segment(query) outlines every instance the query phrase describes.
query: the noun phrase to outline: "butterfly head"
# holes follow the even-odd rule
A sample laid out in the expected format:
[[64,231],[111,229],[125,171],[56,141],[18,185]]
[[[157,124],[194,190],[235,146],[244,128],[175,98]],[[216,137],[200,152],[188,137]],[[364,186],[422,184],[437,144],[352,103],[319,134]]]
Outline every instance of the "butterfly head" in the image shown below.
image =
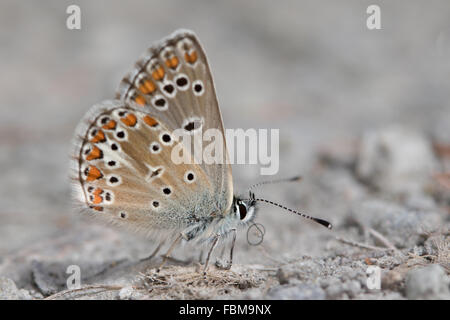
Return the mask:
[[255,218],[257,209],[256,205],[256,201],[254,193],[250,191],[249,198],[247,199],[242,199],[238,197],[234,197],[233,209],[234,213],[239,221],[240,224],[246,224],[250,222]]

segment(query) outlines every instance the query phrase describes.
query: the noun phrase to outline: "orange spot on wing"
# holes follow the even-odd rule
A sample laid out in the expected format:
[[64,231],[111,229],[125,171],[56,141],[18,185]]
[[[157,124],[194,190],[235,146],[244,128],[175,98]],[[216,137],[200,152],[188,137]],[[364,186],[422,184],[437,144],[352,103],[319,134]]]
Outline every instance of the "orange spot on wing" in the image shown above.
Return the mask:
[[152,127],[156,126],[157,124],[158,126],[158,122],[153,118],[147,115],[143,117],[143,119],[146,124]]
[[101,158],[103,155],[102,151],[97,147],[95,146],[94,145],[90,153],[86,156],[86,160],[89,161]]
[[103,207],[99,206],[92,206],[89,208],[99,211],[103,211]]
[[138,89],[141,93],[145,94],[149,94],[149,91],[143,83],[142,85],[140,85]]
[[103,131],[102,130],[98,130],[97,134],[92,138],[90,142],[93,143],[103,142],[107,140],[106,139]]
[[103,192],[104,191],[100,188],[98,188],[94,190],[93,195],[94,197],[92,201],[93,204],[98,204],[102,202],[103,201],[103,197],[102,199],[101,195]]
[[192,50],[191,53],[186,52],[185,55],[185,60],[191,64],[195,63],[198,57],[197,56],[197,52],[194,50]]
[[106,124],[101,127],[106,130],[114,130],[116,126],[116,122],[115,120],[111,120]]
[[168,67],[174,69],[177,67],[179,62],[178,57],[174,56],[173,57],[166,60],[165,62],[167,66]]
[[100,204],[102,201],[103,200],[101,196],[95,195],[93,200],[92,203],[95,204]]
[[137,119],[135,115],[130,113],[131,114],[127,114],[127,116],[123,118],[121,118],[121,120],[124,124],[128,126],[133,127],[136,125],[137,121]]
[[163,79],[165,74],[165,72],[162,66],[157,66],[155,70],[152,73],[152,77],[156,80],[158,81]]
[[156,89],[156,88],[155,84],[151,81],[149,80],[145,80],[139,87],[139,91],[143,93],[144,94],[149,94],[153,93]]
[[93,181],[101,178],[103,175],[100,170],[96,167],[92,165],[90,165],[88,170],[87,179],[85,180],[89,181]]
[[141,95],[140,95],[136,97],[135,100],[135,101],[138,105],[143,106],[147,103],[146,102],[145,98]]
[[93,193],[95,195],[101,195],[103,193],[103,189],[100,188],[96,188]]

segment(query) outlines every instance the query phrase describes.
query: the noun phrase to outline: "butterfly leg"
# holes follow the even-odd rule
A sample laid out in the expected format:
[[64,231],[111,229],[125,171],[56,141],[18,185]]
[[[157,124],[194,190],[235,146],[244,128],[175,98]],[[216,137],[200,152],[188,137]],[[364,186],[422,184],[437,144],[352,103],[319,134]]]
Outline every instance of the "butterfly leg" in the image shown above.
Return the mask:
[[147,257],[144,258],[139,261],[141,262],[151,260],[160,250],[165,241],[161,241],[163,242],[160,242],[153,252]]
[[165,264],[171,253],[175,247],[181,239],[182,238],[182,234],[180,233],[179,235],[174,241],[164,256],[163,260],[159,267],[157,268],[156,272],[159,273],[161,269]]
[[220,235],[218,235],[214,238],[213,243],[208,253],[205,263],[204,269],[203,270],[203,274],[205,278],[206,276],[206,272],[210,258],[212,252],[217,245],[218,244],[219,236]]
[[198,261],[201,263],[203,259],[203,250],[200,250],[200,252],[199,256]]
[[233,260],[233,254],[236,238],[236,229],[232,229],[233,234],[232,243],[230,251],[230,258],[228,266],[227,265],[226,270],[229,270],[231,268]]
[[236,229],[232,229],[233,235],[232,242],[230,250],[230,257],[227,265],[222,265],[222,263],[217,263],[216,261],[216,266],[220,268],[225,270],[229,270],[231,268],[233,259],[233,254],[236,238]]

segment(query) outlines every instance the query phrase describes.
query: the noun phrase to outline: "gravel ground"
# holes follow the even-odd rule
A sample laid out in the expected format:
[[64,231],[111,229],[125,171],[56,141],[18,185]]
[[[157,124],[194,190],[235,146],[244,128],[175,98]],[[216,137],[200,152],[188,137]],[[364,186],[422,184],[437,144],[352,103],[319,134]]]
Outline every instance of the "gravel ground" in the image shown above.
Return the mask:
[[[0,105],[2,112],[0,123],[0,299],[325,299],[450,299],[450,129],[450,3],[446,1],[378,1],[382,11],[382,29],[370,31],[365,27],[366,9],[373,1],[258,1],[129,1],[126,6],[120,1],[77,1],[82,10],[82,29],[76,31],[65,28],[67,1],[21,1],[5,0],[0,3]],[[211,265],[207,278],[203,278],[197,261],[201,250],[185,246],[177,249],[167,267],[155,276],[154,268],[162,258],[143,260],[157,246],[148,240],[83,219],[71,205],[68,169],[70,145],[74,128],[84,113],[95,103],[112,97],[120,79],[147,46],[180,27],[195,30],[204,45],[212,68],[225,125],[229,128],[280,128],[280,178],[302,174],[301,184],[262,187],[257,194],[330,221],[335,225],[331,231],[274,208],[261,206],[257,221],[265,227],[264,241],[258,246],[249,245],[244,229],[238,235],[234,265],[228,272]],[[235,189],[243,191],[253,182],[262,180],[258,165],[233,166]],[[81,269],[81,290],[68,290],[66,269],[75,264]],[[379,267],[382,288],[370,288],[369,266]]]

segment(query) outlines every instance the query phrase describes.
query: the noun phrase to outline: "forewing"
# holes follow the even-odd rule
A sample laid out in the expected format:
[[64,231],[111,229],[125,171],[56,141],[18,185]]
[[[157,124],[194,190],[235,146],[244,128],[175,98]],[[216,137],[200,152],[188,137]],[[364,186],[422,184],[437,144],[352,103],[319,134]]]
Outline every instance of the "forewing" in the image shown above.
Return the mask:
[[[229,163],[221,114],[219,108],[212,77],[205,53],[195,34],[189,31],[180,30],[149,48],[128,75],[122,80],[117,93],[117,98],[131,105],[139,107],[160,119],[170,130],[183,129],[187,135],[194,135],[198,140],[198,132],[205,132],[209,129],[215,129],[220,132],[222,141],[218,145],[221,149],[219,160],[211,164],[201,159],[198,163],[209,179],[214,189],[215,196],[213,200],[217,202],[221,214],[227,212],[231,206],[233,194],[231,167]],[[203,151],[211,141],[201,142]],[[191,150],[193,152],[194,139]]]

